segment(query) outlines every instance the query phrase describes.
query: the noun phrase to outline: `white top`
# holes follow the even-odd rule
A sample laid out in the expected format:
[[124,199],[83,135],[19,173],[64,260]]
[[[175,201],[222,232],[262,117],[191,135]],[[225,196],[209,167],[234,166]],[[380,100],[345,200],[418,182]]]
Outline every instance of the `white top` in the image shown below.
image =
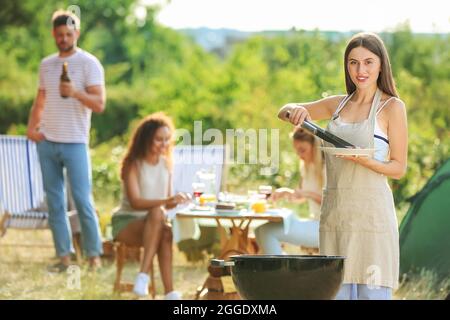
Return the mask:
[[376,118],[375,120],[374,137],[374,146],[375,150],[374,155],[374,159],[378,160],[379,161],[383,161],[387,160],[389,153],[389,143],[388,136],[381,131],[378,125],[378,122]]
[[388,99],[378,108],[375,119],[374,136],[374,149],[375,147],[374,159],[378,160],[379,161],[384,161],[388,159],[389,151],[390,150],[389,145],[389,140],[387,134],[381,131],[381,130],[378,124],[378,116],[381,111],[387,104],[391,99],[395,98],[396,97],[392,97]]
[[[170,172],[167,168],[165,159],[161,156],[157,165],[152,165],[145,161],[140,161],[138,165],[138,178],[140,197],[149,200],[160,200],[169,197]],[[149,211],[139,211],[132,208],[130,204],[123,185],[122,186],[122,197],[120,206],[114,213],[114,215],[132,215],[138,217],[145,217]]]
[[62,58],[56,53],[43,59],[40,66],[39,75],[39,90],[45,90],[45,103],[40,126],[40,130],[49,141],[64,143],[88,143],[92,110],[86,107],[78,100],[74,98],[62,98],[59,91],[60,79],[63,63],[68,61],[68,75],[72,83],[77,90],[85,90],[88,86],[104,85],[104,71],[102,66],[96,57],[87,52],[77,48],[75,53],[68,57]]
[[[308,166],[308,171],[303,164],[300,168],[301,175],[302,179],[300,188],[305,191],[314,192],[322,195],[322,186],[316,176],[315,171],[315,167],[314,169],[315,163]],[[307,201],[309,208],[310,213],[310,217],[315,220],[319,220],[321,211],[321,204],[320,204],[313,200],[308,198]],[[326,186],[326,175],[325,166],[323,166],[322,174],[323,180],[322,184]]]

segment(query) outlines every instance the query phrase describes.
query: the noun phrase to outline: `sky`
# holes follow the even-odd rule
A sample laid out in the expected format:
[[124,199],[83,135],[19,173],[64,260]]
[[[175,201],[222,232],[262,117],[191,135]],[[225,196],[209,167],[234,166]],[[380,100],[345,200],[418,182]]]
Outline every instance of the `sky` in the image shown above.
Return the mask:
[[168,4],[166,0],[141,0],[146,3],[152,4],[156,3],[161,5],[161,9],[156,19],[163,25],[177,29],[205,27],[214,28],[230,28],[245,31],[280,30],[287,30],[292,28],[310,30],[317,28],[321,30],[334,31],[350,31],[359,30],[377,32],[391,30],[399,24],[408,20],[413,32],[435,32],[446,33],[450,32],[450,0],[444,0],[311,0],[307,1],[303,0],[171,0]]

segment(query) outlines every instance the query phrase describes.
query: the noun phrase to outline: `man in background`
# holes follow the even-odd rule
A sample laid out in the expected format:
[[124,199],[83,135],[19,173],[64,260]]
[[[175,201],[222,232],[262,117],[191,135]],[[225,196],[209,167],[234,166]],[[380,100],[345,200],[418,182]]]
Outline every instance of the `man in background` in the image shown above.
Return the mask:
[[[49,224],[52,232],[55,248],[60,262],[47,268],[52,272],[64,272],[69,265],[73,246],[69,221],[66,211],[63,168],[65,167],[80,221],[84,253],[89,259],[89,268],[94,269],[101,265],[102,246],[98,218],[95,212],[92,194],[92,181],[89,148],[89,132],[92,112],[100,113],[104,110],[106,97],[104,81],[104,70],[98,59],[89,53],[77,47],[77,40],[80,34],[80,22],[77,16],[68,11],[58,11],[53,14],[53,35],[58,51],[42,60],[39,71],[39,89],[30,113],[27,132],[28,138],[36,142],[38,151],[49,211]],[[66,63],[68,72],[62,82],[63,63]]]

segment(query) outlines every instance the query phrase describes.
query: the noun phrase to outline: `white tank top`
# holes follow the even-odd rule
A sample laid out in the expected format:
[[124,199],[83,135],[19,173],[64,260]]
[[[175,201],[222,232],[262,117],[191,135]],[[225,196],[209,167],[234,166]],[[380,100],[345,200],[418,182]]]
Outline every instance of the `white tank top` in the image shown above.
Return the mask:
[[[165,159],[161,156],[157,165],[152,165],[145,161],[140,161],[138,165],[138,174],[140,197],[149,200],[159,200],[167,198],[169,194],[170,174],[167,168]],[[113,215],[133,215],[137,217],[143,217],[147,215],[148,211],[138,211],[133,209],[130,204],[123,185],[122,183],[122,195],[121,204],[118,210]]]

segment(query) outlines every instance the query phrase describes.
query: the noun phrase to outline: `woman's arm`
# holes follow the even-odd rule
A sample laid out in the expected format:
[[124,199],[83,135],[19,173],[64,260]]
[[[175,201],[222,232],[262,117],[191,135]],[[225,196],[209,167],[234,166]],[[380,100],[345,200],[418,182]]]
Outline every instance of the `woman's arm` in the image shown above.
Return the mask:
[[172,196],[172,173],[169,173],[169,181],[168,192],[167,197],[168,195],[169,202],[165,204],[165,209],[170,209],[174,208],[180,203],[187,202],[185,201],[191,200],[190,196],[187,194],[179,193],[176,195]]
[[[170,197],[172,196],[172,174],[173,173],[169,172],[169,181],[167,193],[167,196]],[[176,203],[172,202],[173,203],[169,203],[165,204],[165,208],[167,209],[171,209],[176,207],[177,205]]]
[[405,105],[400,99],[393,99],[395,100],[385,107],[387,113],[388,123],[388,135],[390,150],[390,159],[384,163],[370,158],[345,156],[344,158],[355,162],[378,173],[394,179],[400,179],[405,175],[407,166],[408,139],[407,118]]
[[[306,119],[318,120],[325,119],[329,119],[332,115],[336,109],[338,105],[342,100],[346,96],[331,96],[317,101],[305,103],[290,103],[285,105],[279,110],[278,114],[278,118],[282,120],[288,121],[295,125],[300,125]],[[288,111],[290,113],[289,120],[286,115]]]
[[150,200],[142,198],[140,194],[138,179],[138,174],[136,165],[132,165],[130,168],[128,173],[125,178],[124,183],[125,191],[129,201],[131,207],[135,210],[149,210],[152,208],[162,206],[169,206],[174,205],[174,197],[169,197],[165,199],[155,200]]
[[322,201],[322,195],[318,193],[311,191],[305,191],[301,189],[296,189],[293,196],[297,201],[302,200],[311,199],[320,205]]
[[305,202],[307,198],[311,198],[312,199],[320,204],[321,202],[321,195],[319,195],[313,192],[303,191],[302,189],[298,188],[294,190],[286,187],[282,187],[282,188],[277,189],[272,195],[270,199],[276,202],[277,201],[284,199],[297,204],[300,204]]

